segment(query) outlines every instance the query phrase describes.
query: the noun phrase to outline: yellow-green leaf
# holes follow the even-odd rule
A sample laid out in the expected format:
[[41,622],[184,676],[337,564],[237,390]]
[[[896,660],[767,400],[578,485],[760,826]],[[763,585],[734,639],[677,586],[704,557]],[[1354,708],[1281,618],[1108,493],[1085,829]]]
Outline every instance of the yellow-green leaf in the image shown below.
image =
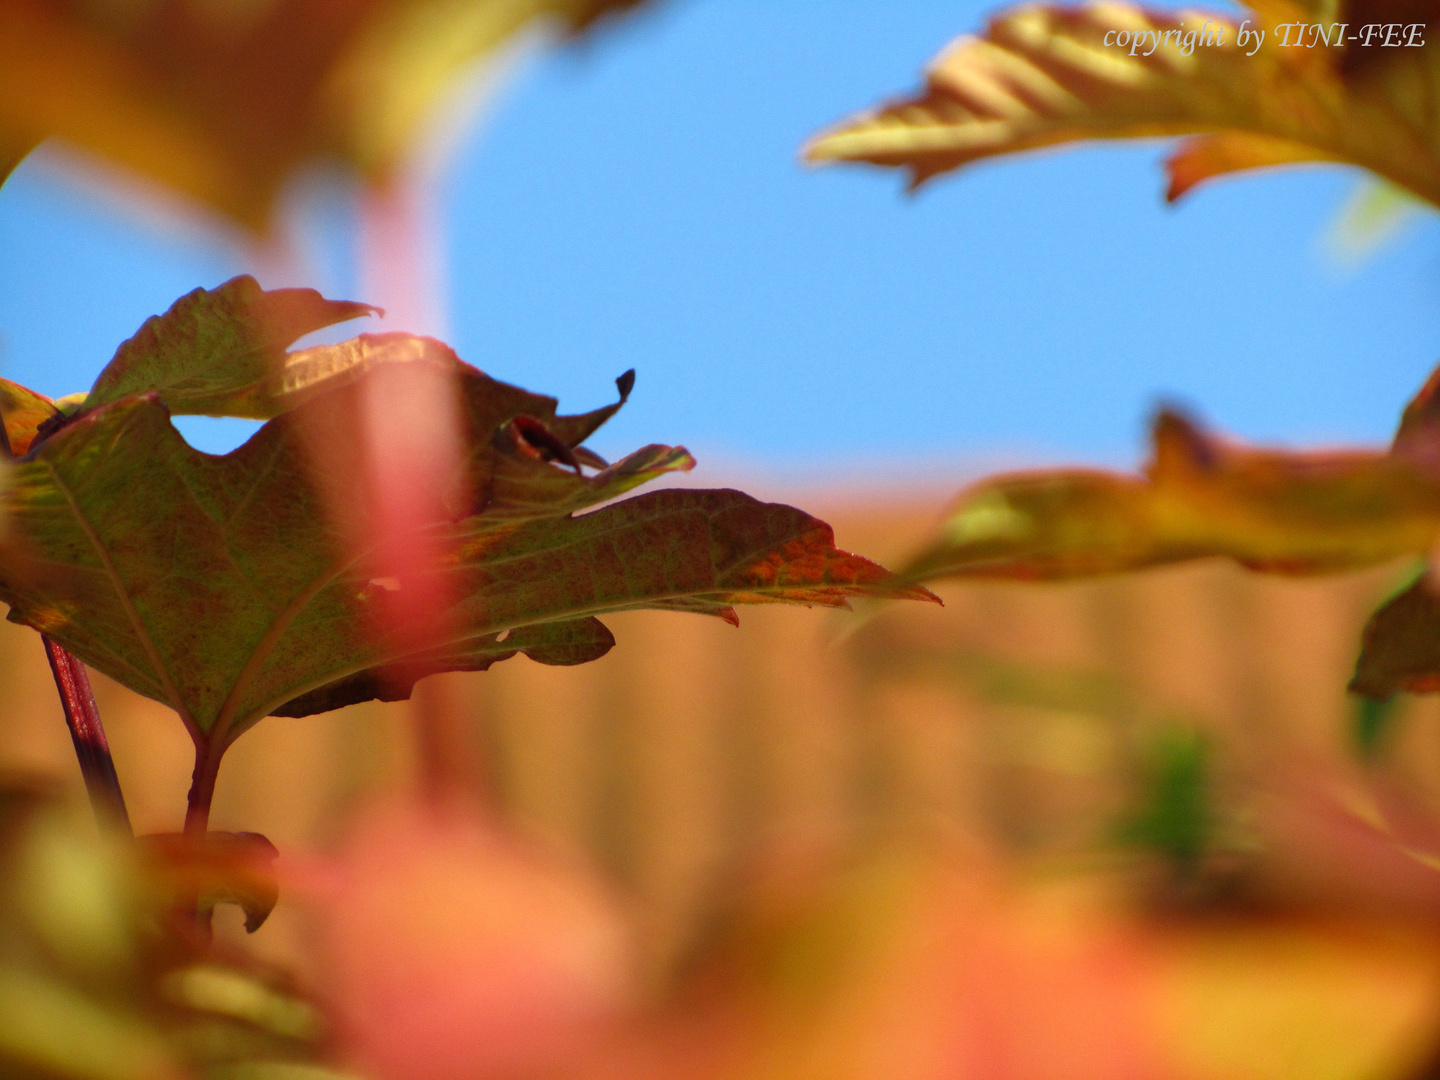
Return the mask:
[[1228,557],[1252,569],[1281,574],[1314,574],[1357,569],[1429,551],[1440,537],[1440,476],[1400,440],[1392,451],[1302,453],[1241,447],[1208,435],[1177,414],[1164,412],[1156,419],[1154,457],[1143,476],[1073,470],[1009,475],[983,480],[962,495],[941,536],[900,573],[907,581],[962,576],[1051,580],[1125,571],[1207,557]]

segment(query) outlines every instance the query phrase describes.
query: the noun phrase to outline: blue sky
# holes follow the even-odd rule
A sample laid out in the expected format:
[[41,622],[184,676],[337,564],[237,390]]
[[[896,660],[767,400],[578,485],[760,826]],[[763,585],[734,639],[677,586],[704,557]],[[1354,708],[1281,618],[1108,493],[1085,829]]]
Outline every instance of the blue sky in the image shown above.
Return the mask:
[[[1320,240],[1356,183],[1348,169],[1296,169],[1212,185],[1173,208],[1162,204],[1161,144],[1086,149],[984,163],[907,198],[897,174],[862,168],[806,170],[796,158],[805,137],[850,112],[916,86],[923,64],[954,34],[980,26],[985,5],[883,0],[674,0],[668,8],[607,33],[588,47],[527,61],[463,142],[445,178],[442,197],[452,344],[488,372],[586,409],[611,397],[613,376],[632,366],[640,373],[632,403],[594,443],[611,456],[649,442],[681,442],[719,467],[802,473],[962,471],[977,460],[1135,462],[1148,412],[1159,399],[1187,404],[1220,427],[1249,439],[1298,443],[1384,440],[1405,400],[1440,357],[1440,228],[1425,218],[1358,268],[1337,265]],[[25,165],[0,192],[0,373],[56,394],[86,387],[119,341],[180,294],[250,268],[221,234],[158,229],[132,220],[44,158]],[[302,209],[317,286],[340,293],[354,290],[353,231],[345,198],[312,195]],[[235,436],[205,428],[193,437],[209,449]]]

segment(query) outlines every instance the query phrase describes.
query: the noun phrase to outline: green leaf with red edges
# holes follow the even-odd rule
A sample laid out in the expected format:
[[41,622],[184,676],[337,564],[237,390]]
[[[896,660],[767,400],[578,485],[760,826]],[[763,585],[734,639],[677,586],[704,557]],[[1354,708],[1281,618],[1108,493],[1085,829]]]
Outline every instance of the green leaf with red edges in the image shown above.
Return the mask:
[[[1362,23],[1395,23],[1398,15],[1372,20],[1358,0],[1327,16],[1320,5],[1259,0],[1241,17],[1145,8],[1117,1],[1070,7],[1030,4],[994,16],[983,34],[958,38],[932,63],[923,92],[852,118],[811,140],[804,153],[810,162],[863,162],[909,169],[913,185],[983,158],[1086,140],[1193,136],[1170,161],[1172,199],[1209,177],[1244,169],[1309,161],[1344,162],[1363,166],[1440,205],[1440,114],[1434,107],[1434,88],[1440,77],[1440,26],[1433,24],[1417,34],[1424,46],[1396,47],[1350,39]],[[1238,44],[1236,23],[1245,18],[1263,37]],[[1424,25],[1435,13],[1427,4],[1414,22]]]
[[237,277],[212,290],[197,289],[176,301],[164,314],[149,318],[137,334],[122,344],[95,382],[84,402],[87,409],[95,409],[137,393],[155,392],[172,413],[268,419],[287,408],[287,347],[302,336],[338,323],[379,312],[368,304],[327,300],[314,290],[298,288],[264,291],[251,276]]
[[1206,434],[1175,413],[1162,413],[1155,426],[1155,452],[1145,476],[1072,470],[1001,476],[981,481],[963,494],[939,538],[900,573],[908,581],[963,577],[1053,580],[1125,571],[1207,557],[1228,557],[1252,569],[1281,574],[1314,574],[1359,569],[1407,555],[1424,555],[1440,538],[1440,477],[1411,443],[1399,442],[1392,451],[1300,453],[1241,447]]
[[[307,712],[373,696],[403,696],[414,679],[432,671],[482,668],[519,650],[543,662],[577,663],[602,654],[610,638],[593,616],[633,608],[669,608],[725,615],[732,604],[780,602],[842,606],[850,595],[929,598],[924,589],[900,585],[881,567],[836,549],[828,526],[793,508],[761,503],[738,492],[664,491],[576,516],[660,474],[693,465],[685,450],[651,445],[592,475],[547,460],[547,447],[568,446],[614,409],[557,418],[554,401],[489,379],[431,340],[385,335],[332,348],[342,352],[410,354],[454,370],[461,400],[462,502],[452,518],[425,525],[443,556],[437,573],[454,606],[436,615],[447,636],[413,654],[384,631],[400,618],[401,591],[434,583],[375,578],[380,553],[348,547],[346,537],[376,535],[357,505],[358,529],[329,517],[327,493],[363,490],[365,450],[355,418],[371,372],[333,386],[269,422],[245,445],[223,458],[195,452],[175,431],[159,395],[132,396],[83,413],[14,465],[4,505],[8,529],[0,549],[0,598],[11,604],[11,618],[43,630],[88,663],[137,691],[173,706],[196,737],[222,746],[266,714]],[[325,445],[324,470],[308,447]]]

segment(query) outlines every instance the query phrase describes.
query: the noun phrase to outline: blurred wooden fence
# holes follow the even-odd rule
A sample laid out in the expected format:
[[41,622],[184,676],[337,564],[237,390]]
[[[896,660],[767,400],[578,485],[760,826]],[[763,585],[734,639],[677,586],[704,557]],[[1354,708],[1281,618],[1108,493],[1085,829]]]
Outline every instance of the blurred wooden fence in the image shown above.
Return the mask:
[[[692,615],[636,613],[608,619],[620,644],[601,662],[574,669],[545,668],[518,657],[485,674],[447,676],[466,704],[496,792],[522,827],[546,842],[590,855],[644,902],[656,956],[680,953],[715,895],[757,858],[824,859],[886,829],[931,830],[1023,852],[1074,854],[1089,850],[1117,811],[1140,732],[1163,722],[1194,723],[1220,733],[1233,777],[1261,777],[1275,760],[1309,759],[1345,768],[1348,704],[1344,691],[1364,619],[1398,570],[1297,582],[1249,575],[1227,564],[1208,564],[1065,586],[943,585],[944,608],[909,603],[854,615],[802,609],[743,610],[740,629]],[[411,764],[405,704],[361,706],[306,720],[271,718],[238,742],[222,771],[214,827],[263,831],[284,849],[326,842],[353,801],[407,780]],[[187,738],[170,712],[97,677],[97,692],[138,831],[178,829],[191,762]],[[47,772],[81,787],[36,634],[7,624],[0,633],[7,714],[0,725],[0,767]],[[896,562],[933,530],[941,497],[918,505],[797,499],[835,524],[840,545]],[[1440,746],[1428,717],[1410,716],[1397,766],[1421,782],[1440,775]]]

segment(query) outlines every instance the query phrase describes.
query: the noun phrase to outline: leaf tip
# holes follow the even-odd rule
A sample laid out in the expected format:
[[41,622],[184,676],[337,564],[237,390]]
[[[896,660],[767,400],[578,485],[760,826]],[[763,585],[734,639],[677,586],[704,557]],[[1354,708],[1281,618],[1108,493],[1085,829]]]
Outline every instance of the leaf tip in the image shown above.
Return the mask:
[[924,586],[916,585],[906,589],[905,598],[918,600],[933,603],[941,607],[945,606],[943,599]]
[[1170,206],[1174,206],[1196,186],[1203,178],[1179,167],[1181,155],[1177,153],[1166,160],[1164,164],[1167,178],[1167,184],[1164,196],[1165,203]]
[[615,383],[620,395],[621,404],[627,402],[635,384],[636,376],[635,369],[631,368],[625,372],[615,380]]
[[849,123],[843,123],[817,133],[805,141],[800,148],[799,159],[802,164],[813,167],[820,166],[840,160],[841,156],[834,148],[835,137],[848,127]]

